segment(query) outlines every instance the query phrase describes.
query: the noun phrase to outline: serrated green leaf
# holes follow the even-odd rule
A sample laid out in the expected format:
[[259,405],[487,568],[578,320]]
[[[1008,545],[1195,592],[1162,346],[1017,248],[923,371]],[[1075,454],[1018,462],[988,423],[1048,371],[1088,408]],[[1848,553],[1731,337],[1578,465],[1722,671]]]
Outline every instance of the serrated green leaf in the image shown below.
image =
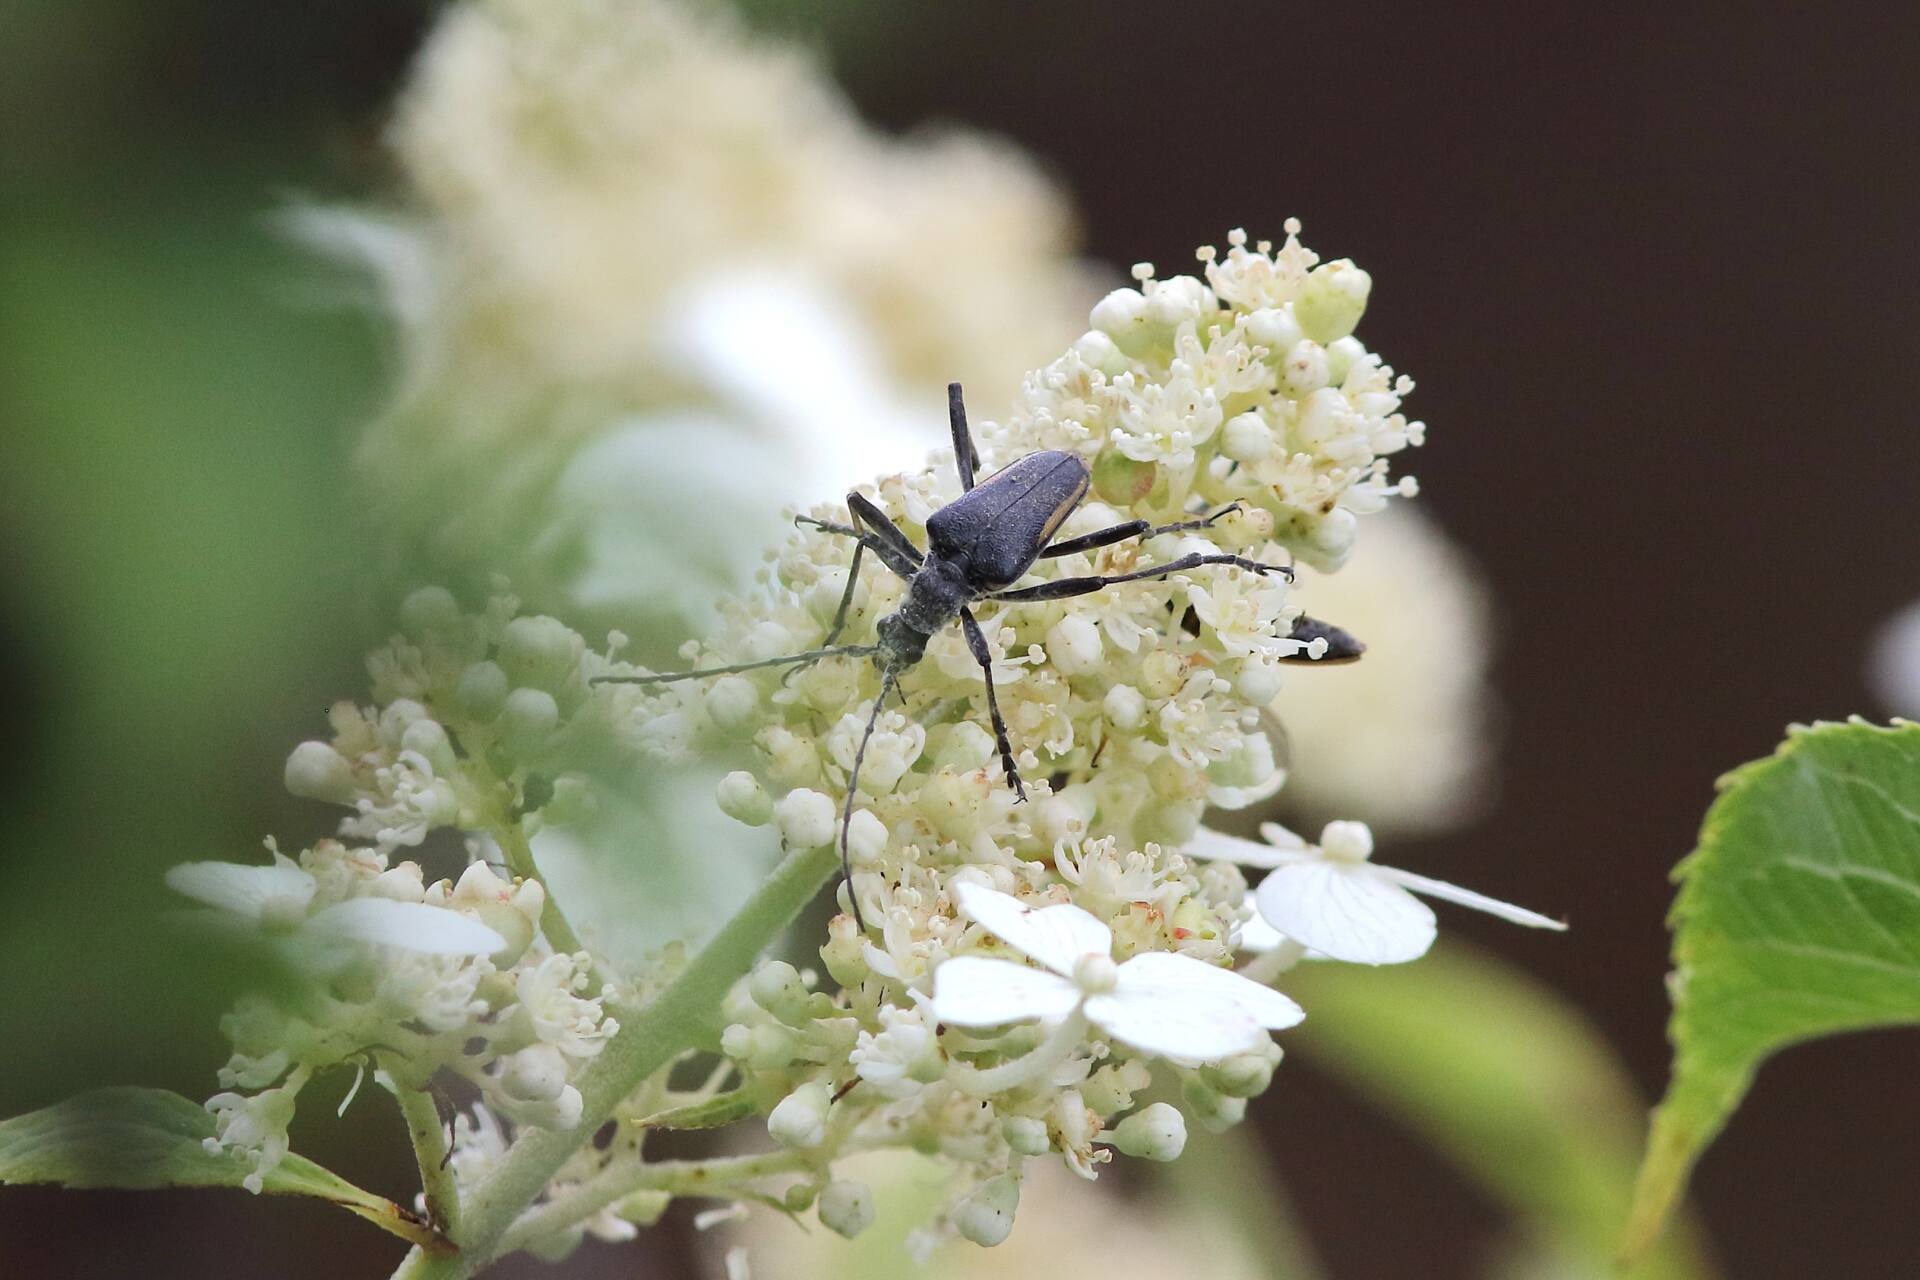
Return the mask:
[[[167,1187],[240,1187],[252,1167],[231,1152],[207,1150],[205,1140],[215,1135],[214,1118],[198,1103],[169,1091],[117,1086],[82,1094],[37,1111],[0,1122],[0,1185],[54,1184],[74,1189],[155,1189]],[[393,1202],[357,1187],[304,1157],[290,1154],[263,1180],[265,1193],[309,1195],[338,1205],[413,1243],[439,1252],[452,1246],[430,1226]]]
[[[1610,1275],[1619,1225],[1631,1195],[1644,1104],[1597,1030],[1565,999],[1494,957],[1449,939],[1417,963],[1386,969],[1309,963],[1292,970],[1283,984],[1310,1011],[1307,1023],[1287,1036],[1288,1049],[1356,1088],[1425,1137],[1432,1147],[1509,1210],[1535,1255],[1548,1259],[1553,1275]],[[1621,1280],[1699,1280],[1713,1274],[1693,1233],[1688,1230],[1619,1275]]]
[[1766,1057],[1794,1043],[1834,1033],[1920,1021],[1920,725],[1875,726],[1859,721],[1794,729],[1774,755],[1727,774],[1704,822],[1698,848],[1674,870],[1682,885],[1669,922],[1674,931],[1673,1016],[1668,1030],[1676,1055],[1667,1094],[1656,1112],[1626,1235],[1625,1253],[1634,1257],[1652,1242],[1702,1150],[1723,1127]]

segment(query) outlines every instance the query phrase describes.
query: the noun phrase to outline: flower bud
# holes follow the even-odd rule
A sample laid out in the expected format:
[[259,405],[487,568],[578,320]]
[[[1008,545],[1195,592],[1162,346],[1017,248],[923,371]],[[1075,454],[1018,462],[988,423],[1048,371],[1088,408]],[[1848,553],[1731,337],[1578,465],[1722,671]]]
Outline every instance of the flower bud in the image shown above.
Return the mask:
[[1201,1068],[1200,1077],[1211,1089],[1232,1098],[1252,1098],[1264,1092],[1268,1087],[1281,1057],[1280,1047],[1269,1040],[1267,1046],[1231,1056]]
[[[1368,354],[1363,344],[1356,337],[1346,336],[1327,344],[1330,385],[1338,387],[1344,384],[1353,368],[1367,359]],[[1384,408],[1379,415],[1383,417],[1392,412],[1391,407]]]
[[1019,1198],[1019,1183],[1011,1174],[1002,1174],[983,1183],[957,1205],[952,1212],[953,1225],[962,1237],[981,1247],[993,1247],[1003,1242],[1012,1231]]
[[1258,413],[1246,412],[1229,419],[1223,426],[1221,440],[1221,452],[1230,459],[1244,463],[1254,463],[1269,456],[1273,450],[1274,440],[1272,430]]
[[1145,723],[1147,706],[1145,696],[1137,689],[1129,685],[1116,685],[1106,693],[1102,706],[1103,714],[1115,728],[1125,731],[1132,731],[1141,728]]
[[762,826],[772,819],[774,812],[773,801],[755,775],[743,770],[737,770],[725,775],[717,785],[716,800],[722,812],[737,821],[752,827]]
[[1036,1117],[1015,1115],[1004,1118],[1002,1122],[1002,1134],[1011,1149],[1020,1155],[1035,1157],[1046,1154],[1051,1148],[1051,1141],[1045,1121]]
[[991,794],[993,784],[983,772],[978,770],[962,773],[941,770],[932,774],[918,792],[917,799],[920,812],[943,838],[963,844],[979,830],[983,807]]
[[749,978],[749,991],[756,1004],[789,1025],[799,1027],[808,1023],[807,1005],[809,993],[797,970],[786,961],[772,960],[761,964]]
[[848,828],[848,852],[850,864],[857,867],[870,867],[879,862],[887,847],[889,833],[884,823],[872,811],[861,809],[855,811],[851,816]]
[[402,628],[407,634],[416,638],[422,638],[433,633],[446,631],[458,622],[460,613],[458,603],[450,591],[440,586],[426,586],[411,592],[401,603],[399,614]]
[[789,847],[801,849],[822,847],[834,841],[837,825],[835,808],[832,799],[820,792],[807,789],[795,789],[774,805],[774,818],[783,840]]
[[876,1216],[873,1193],[865,1183],[837,1178],[829,1183],[819,1194],[817,1213],[821,1224],[847,1239],[856,1237],[873,1223]]
[[501,1088],[514,1099],[527,1102],[545,1102],[557,1099],[567,1085],[566,1061],[560,1051],[552,1045],[539,1043],[502,1058],[498,1079]]
[[1205,801],[1155,800],[1141,808],[1134,820],[1134,835],[1139,841],[1160,843],[1163,847],[1173,848],[1181,846],[1191,839],[1198,827]]
[[1329,379],[1328,359],[1324,347],[1308,339],[1302,339],[1286,351],[1279,372],[1280,385],[1288,394],[1297,398],[1326,387]]
[[833,980],[844,988],[855,988],[870,975],[871,970],[865,958],[865,942],[851,915],[838,915],[828,924],[829,939],[819,950],[822,961]]
[[1310,273],[1294,303],[1295,316],[1306,335],[1324,344],[1346,337],[1354,331],[1364,314],[1371,288],[1371,276],[1346,258],[1322,264]]
[[703,705],[715,724],[725,730],[738,730],[748,727],[756,717],[760,703],[759,691],[752,682],[740,675],[728,675],[715,680],[703,695]]
[[1046,631],[1045,646],[1049,661],[1058,670],[1068,676],[1085,674],[1098,670],[1102,664],[1102,637],[1098,625],[1084,614],[1067,613]]
[[1080,1092],[1088,1108],[1097,1113],[1105,1115],[1125,1111],[1133,1106],[1134,1094],[1148,1088],[1152,1082],[1151,1069],[1138,1059],[1130,1059],[1123,1062],[1110,1064],[1093,1073],[1081,1087]]
[[1300,405],[1292,429],[1293,440],[1303,449],[1320,449],[1349,432],[1358,419],[1343,392],[1330,387],[1322,387],[1308,395]]
[[1138,289],[1122,288],[1109,293],[1092,308],[1089,317],[1090,327],[1109,336],[1121,351],[1136,355],[1150,347],[1156,336],[1149,319],[1147,299]]
[[552,691],[560,690],[574,671],[585,649],[582,638],[557,619],[545,616],[526,616],[513,619],[505,628],[499,647],[499,661],[512,683]]
[[755,737],[755,742],[768,761],[770,775],[775,782],[791,786],[813,780],[818,776],[819,757],[813,744],[780,725],[772,725],[760,731]]
[[457,762],[450,740],[444,728],[436,720],[422,719],[409,724],[401,735],[401,746],[403,750],[415,752],[428,761],[436,774],[449,774],[456,768]]
[[1089,366],[1112,378],[1127,369],[1126,357],[1107,333],[1095,328],[1089,331],[1074,343],[1073,350]]
[[1185,680],[1186,666],[1179,654],[1163,649],[1149,653],[1141,663],[1141,674],[1138,682],[1141,691],[1148,698],[1168,698],[1179,692]]
[[1201,1126],[1209,1132],[1221,1133],[1243,1120],[1247,1105],[1245,1098],[1224,1096],[1204,1083],[1198,1075],[1189,1075],[1183,1083],[1182,1098]]
[[454,701],[457,708],[469,718],[484,723],[491,722],[502,710],[510,688],[510,682],[504,670],[493,661],[482,661],[466,666],[455,685]]
[[1179,1110],[1164,1102],[1156,1102],[1128,1116],[1120,1122],[1113,1134],[1114,1145],[1126,1155],[1158,1161],[1169,1161],[1179,1158],[1187,1138],[1185,1119]]
[[284,769],[284,783],[289,792],[298,797],[342,804],[353,804],[356,788],[350,763],[329,742],[309,741],[299,744],[289,756]]
[[522,687],[514,689],[507,697],[500,716],[500,729],[508,745],[518,751],[532,751],[543,745],[558,726],[560,717],[557,704],[552,694],[542,689]]
[[1245,322],[1246,334],[1255,344],[1266,347],[1274,356],[1282,356],[1305,336],[1291,306],[1279,308],[1262,308],[1249,313]]
[[939,727],[940,738],[932,759],[936,767],[955,772],[967,772],[985,767],[996,757],[997,745],[992,734],[983,726],[971,720],[963,720],[951,725]]
[[820,1081],[811,1081],[800,1086],[774,1107],[767,1120],[768,1133],[777,1143],[786,1147],[809,1148],[817,1146],[824,1140],[831,1100],[827,1085]]
[[1231,678],[1235,692],[1247,703],[1257,708],[1270,705],[1279,694],[1283,685],[1283,677],[1278,663],[1256,657],[1247,657],[1239,663]]

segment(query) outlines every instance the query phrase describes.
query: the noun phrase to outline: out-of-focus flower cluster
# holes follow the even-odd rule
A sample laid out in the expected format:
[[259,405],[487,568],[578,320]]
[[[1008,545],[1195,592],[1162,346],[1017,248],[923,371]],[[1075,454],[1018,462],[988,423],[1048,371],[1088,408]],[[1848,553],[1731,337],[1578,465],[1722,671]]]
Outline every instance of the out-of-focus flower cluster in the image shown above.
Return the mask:
[[[486,0],[447,8],[418,60],[389,137],[405,184],[398,209],[305,211],[298,220],[305,237],[370,273],[404,345],[395,401],[364,435],[358,459],[392,577],[430,574],[468,591],[503,571],[536,607],[628,628],[643,645],[654,626],[688,633],[708,592],[742,585],[781,508],[886,466],[910,466],[938,436],[937,406],[903,404],[903,389],[961,378],[1003,387],[1070,337],[1087,300],[1064,202],[1025,157],[1006,145],[960,131],[892,141],[870,132],[806,52],[748,37],[721,7],[665,0]],[[737,513],[724,529],[701,519],[718,502]]]

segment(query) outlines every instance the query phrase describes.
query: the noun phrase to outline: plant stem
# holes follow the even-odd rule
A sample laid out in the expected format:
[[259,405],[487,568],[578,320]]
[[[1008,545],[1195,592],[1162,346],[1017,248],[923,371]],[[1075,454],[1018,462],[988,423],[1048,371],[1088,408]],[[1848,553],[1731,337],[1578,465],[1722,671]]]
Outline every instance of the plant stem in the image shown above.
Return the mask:
[[510,870],[515,876],[539,881],[547,891],[541,917],[541,928],[549,942],[556,951],[572,954],[583,950],[582,943],[561,908],[556,897],[537,868],[530,845],[519,823],[510,816],[503,814],[490,826]]
[[459,1224],[459,1201],[455,1181],[447,1164],[448,1136],[431,1091],[408,1088],[389,1067],[388,1075],[393,1078],[393,1091],[408,1129],[420,1172],[428,1220],[441,1234],[451,1236]]
[[566,1133],[532,1128],[522,1129],[499,1168],[462,1205],[462,1226],[454,1239],[463,1252],[453,1258],[433,1257],[415,1249],[394,1273],[393,1280],[461,1280],[501,1254],[501,1241],[513,1222],[542,1191],[569,1156],[590,1139],[634,1088],[707,1034],[732,983],[745,974],[762,950],[787,926],[837,868],[837,856],[831,846],[790,852],[727,925],[695,956],[684,972],[640,1009],[621,1015],[621,1028],[577,1081],[584,1102],[581,1122]]
[[505,1254],[543,1236],[568,1228],[638,1191],[661,1190],[676,1196],[718,1195],[744,1181],[811,1168],[820,1157],[812,1151],[785,1150],[755,1155],[636,1164],[619,1170],[617,1174],[596,1179],[519,1217],[504,1235],[499,1249]]

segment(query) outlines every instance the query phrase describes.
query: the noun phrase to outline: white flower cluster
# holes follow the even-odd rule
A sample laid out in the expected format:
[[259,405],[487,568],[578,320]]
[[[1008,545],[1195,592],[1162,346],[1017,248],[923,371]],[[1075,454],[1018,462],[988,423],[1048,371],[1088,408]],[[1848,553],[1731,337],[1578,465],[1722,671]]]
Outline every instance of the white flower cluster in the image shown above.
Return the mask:
[[[548,618],[512,618],[514,603],[505,597],[480,617],[462,617],[448,592],[427,588],[410,597],[404,611],[410,632],[373,655],[377,710],[342,702],[332,709],[333,740],[301,743],[286,761],[286,784],[294,794],[344,806],[340,840],[322,840],[292,859],[274,850],[271,866],[203,862],[173,868],[169,886],[204,906],[213,924],[270,946],[300,981],[291,996],[248,995],[221,1024],[234,1050],[219,1079],[230,1089],[208,1101],[220,1123],[213,1147],[238,1150],[253,1162],[252,1189],[283,1156],[296,1096],[313,1073],[338,1065],[375,1063],[399,1087],[420,1089],[440,1071],[467,1080],[493,1110],[517,1124],[568,1130],[581,1116],[581,1095],[571,1080],[619,1027],[603,1008],[610,992],[586,951],[556,950],[542,924],[550,906],[540,881],[499,874],[479,853],[516,845],[584,785],[556,768],[574,739],[590,731],[580,637]],[[442,827],[461,827],[474,836],[457,877],[428,883],[420,863],[390,856]]]
[[[852,895],[868,928],[841,914],[820,953],[836,994],[781,962],[759,970],[722,1044],[758,1093],[780,1097],[767,1122],[775,1140],[827,1164],[838,1154],[892,1141],[939,1152],[971,1171],[969,1185],[925,1235],[995,1243],[1011,1228],[1023,1160],[1052,1150],[1089,1178],[1112,1151],[1170,1160],[1185,1142],[1181,1110],[1136,1104],[1162,1061],[1179,1075],[1185,1109],[1205,1126],[1231,1125],[1269,1081],[1281,1054],[1266,1034],[1303,1016],[1290,1000],[1231,968],[1237,953],[1265,949],[1264,977],[1310,950],[1255,919],[1234,853],[1198,826],[1207,806],[1240,807],[1271,794],[1283,780],[1260,712],[1277,694],[1300,606],[1284,577],[1212,567],[1054,602],[985,606],[995,687],[1032,803],[1018,805],[999,764],[981,671],[955,627],[933,637],[923,660],[900,676],[900,705],[874,708],[879,675],[862,656],[648,687],[634,713],[662,758],[747,749],[754,764],[721,783],[719,805],[745,824],[773,823],[791,848],[832,843],[860,736],[873,723],[848,827]],[[1013,414],[979,429],[988,470],[1040,449],[1069,449],[1089,462],[1094,493],[1060,532],[1065,538],[1137,517],[1156,525],[1238,504],[1212,528],[1045,560],[1040,575],[1117,575],[1204,550],[1333,570],[1351,553],[1357,518],[1414,486],[1388,478],[1388,457],[1423,436],[1398,410],[1409,386],[1351,336],[1367,301],[1368,277],[1347,261],[1319,265],[1290,233],[1278,251],[1235,232],[1225,260],[1203,249],[1207,278],[1155,279],[1149,268],[1093,309],[1093,328],[1060,359],[1029,377]],[[849,540],[809,524],[776,555],[760,596],[726,606],[721,634],[682,653],[693,667],[749,663],[818,647],[848,586]],[[1268,895],[1316,934],[1315,953],[1376,963],[1425,951],[1416,905],[1382,924],[1400,945],[1360,951],[1329,922],[1354,876],[1304,877],[1290,865]],[[946,459],[926,472],[883,479],[869,495],[912,538],[960,490]],[[873,567],[856,583],[842,642],[864,642],[903,598],[905,583]],[[1363,859],[1334,839],[1327,857]],[[842,511],[817,507],[814,517],[841,524]]]
[[[1335,822],[1314,846],[1275,828],[1264,847],[1202,830],[1204,810],[1254,804],[1283,782],[1265,717],[1287,661],[1316,651],[1289,635],[1302,610],[1286,575],[1215,565],[1054,601],[991,604],[983,617],[998,698],[1030,800],[1017,804],[992,732],[986,683],[956,627],[934,636],[885,707],[871,661],[853,655],[657,685],[597,682],[638,673],[616,632],[599,653],[570,627],[499,593],[476,615],[438,587],[416,590],[401,607],[402,632],[371,657],[372,706],[337,705],[331,740],[301,744],[286,762],[292,792],[344,808],[339,839],[263,868],[203,863],[175,869],[172,886],[281,950],[304,981],[292,998],[248,997],[225,1024],[233,1045],[213,1145],[245,1154],[260,1180],[282,1156],[297,1094],[317,1070],[371,1061],[419,1117],[423,1094],[450,1074],[479,1092],[426,1179],[457,1199],[511,1164],[521,1129],[580,1132],[570,1158],[544,1167],[545,1197],[504,1229],[510,1247],[557,1256],[586,1234],[621,1240],[656,1217],[675,1193],[777,1203],[851,1236],[873,1220],[871,1190],[834,1172],[843,1156],[898,1146],[938,1155],[960,1171],[961,1189],[914,1239],[998,1244],[1013,1227],[1025,1161],[1052,1154],[1089,1179],[1115,1152],[1160,1161],[1179,1156],[1190,1124],[1230,1126],[1269,1083],[1282,1054],[1270,1035],[1305,1016],[1269,983],[1305,955],[1374,964],[1413,959],[1433,941],[1433,917],[1410,890],[1552,927],[1534,914],[1373,863],[1366,827]],[[1094,308],[1094,329],[1028,382],[1012,415],[981,428],[988,469],[1046,447],[1085,457],[1093,492],[1059,532],[1067,538],[1136,518],[1157,526],[1224,511],[1208,525],[1043,560],[1044,574],[1112,576],[1218,550],[1279,569],[1299,558],[1330,569],[1351,552],[1355,519],[1411,485],[1388,477],[1388,457],[1421,437],[1397,410],[1406,386],[1351,336],[1366,301],[1366,275],[1344,261],[1317,266],[1291,235],[1278,251],[1236,234],[1224,262],[1205,251],[1206,278],[1139,279]],[[665,936],[620,951],[671,957],[615,976],[609,945],[586,949],[534,867],[537,835],[596,839],[592,817],[640,777],[695,759],[741,765],[718,783],[718,809],[804,853],[833,846],[846,808],[851,880],[819,953],[824,973],[764,961],[715,1009],[722,1059],[690,1090],[684,1052],[609,1093],[590,1065],[644,998],[685,972]],[[844,536],[807,524],[774,553],[757,596],[723,605],[719,633],[682,653],[695,666],[768,661],[819,646],[846,598],[845,641],[868,642],[906,585],[871,563],[848,593],[852,546]],[[762,1115],[775,1153],[650,1163],[642,1150],[653,1128],[709,1128]],[[950,457],[926,471],[881,480],[874,498],[910,537],[960,492]],[[400,849],[432,861],[436,830],[463,834],[469,861],[434,883]],[[1251,894],[1241,864],[1269,873]],[[1180,1104],[1144,1098],[1158,1080]]]

